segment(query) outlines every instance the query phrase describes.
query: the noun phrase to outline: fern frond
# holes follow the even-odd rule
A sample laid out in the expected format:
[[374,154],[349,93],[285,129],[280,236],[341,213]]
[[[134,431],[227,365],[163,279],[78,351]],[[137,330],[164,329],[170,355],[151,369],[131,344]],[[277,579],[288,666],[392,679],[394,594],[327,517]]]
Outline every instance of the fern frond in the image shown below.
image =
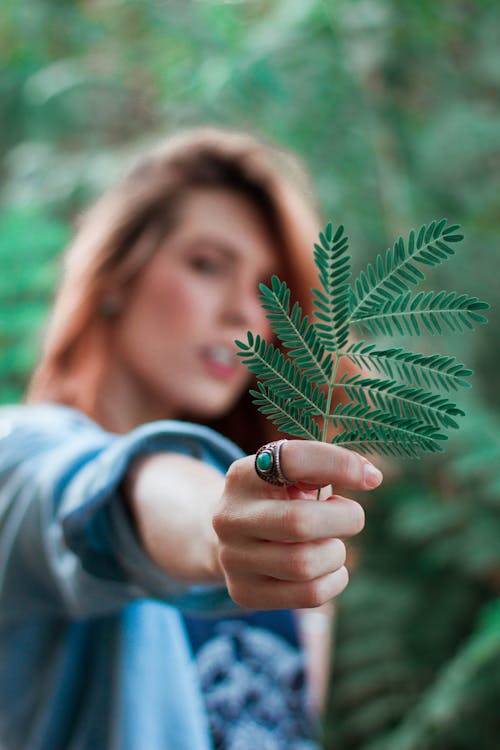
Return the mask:
[[361,317],[382,306],[396,295],[401,297],[412,285],[416,285],[426,277],[416,264],[435,266],[455,253],[451,245],[463,239],[459,225],[447,225],[445,218],[438,222],[434,221],[428,225],[422,225],[418,234],[412,229],[409,234],[406,246],[402,236],[397,239],[392,248],[387,249],[384,258],[379,254],[374,265],[370,263],[354,282],[353,293],[351,300],[351,320]]
[[484,323],[488,320],[478,311],[488,309],[488,304],[466,294],[443,291],[418,292],[414,297],[410,291],[393,299],[388,299],[378,308],[366,314],[352,317],[352,322],[359,328],[366,328],[373,333],[380,333],[392,336],[399,334],[418,335],[425,329],[432,334],[442,334],[444,328],[454,332],[462,332],[466,329],[474,330],[474,323]]
[[332,357],[329,353],[325,355],[325,348],[309,318],[302,315],[302,310],[298,302],[290,308],[290,291],[284,282],[280,282],[278,276],[273,276],[271,282],[271,288],[262,283],[259,288],[261,292],[260,299],[264,309],[276,335],[286,347],[290,350],[289,354],[295,359],[297,364],[308,375],[312,377],[320,384],[328,384],[332,370]]
[[326,398],[324,394],[304,372],[300,370],[294,362],[273,345],[258,335],[254,337],[252,333],[248,332],[248,344],[237,341],[237,345],[242,351],[238,352],[238,356],[242,357],[244,363],[250,371],[257,375],[260,380],[264,381],[270,391],[278,391],[283,398],[292,399],[295,407],[305,409],[313,414],[324,414],[326,406]]
[[340,225],[334,235],[332,224],[328,223],[324,233],[319,233],[320,244],[315,244],[314,256],[322,287],[322,291],[312,288],[315,307],[316,318],[321,322],[315,323],[315,328],[321,341],[329,351],[338,352],[346,345],[349,331],[350,297],[350,287],[349,282],[351,275],[350,257],[347,253],[348,247],[348,240],[344,233],[344,227]]
[[251,389],[249,393],[253,396],[253,401],[262,413],[266,415],[272,422],[284,432],[293,436],[307,439],[320,440],[320,430],[318,425],[314,420],[309,413],[303,412],[292,403],[290,399],[283,398],[269,389],[263,383],[257,382],[258,391]]
[[[315,245],[314,256],[321,287],[312,290],[315,320],[311,322],[298,303],[290,304],[290,289],[274,275],[269,286],[260,284],[260,301],[275,335],[287,352],[248,331],[247,343],[237,342],[243,362],[258,378],[258,390],[251,391],[255,405],[282,431],[297,437],[327,441],[330,424],[339,432],[331,442],[361,451],[418,457],[422,451],[442,451],[441,442],[448,437],[439,430],[458,429],[458,419],[465,414],[443,392],[470,386],[466,378],[473,373],[453,357],[439,354],[426,355],[407,351],[399,347],[379,348],[363,341],[348,345],[349,326],[389,335],[454,332],[474,329],[475,324],[488,322],[483,313],[490,306],[476,297],[447,291],[422,291],[415,293],[412,288],[425,278],[420,266],[435,266],[455,253],[453,245],[463,239],[458,225],[450,225],[443,219],[409,232],[407,243],[401,238],[371,265],[350,285],[351,270],[347,239],[342,225],[335,229],[330,222]],[[337,376],[342,357],[374,375]],[[342,389],[351,402],[332,409],[337,388]]]
[[351,434],[350,445],[356,434],[360,439],[360,445],[367,443],[373,445],[378,444],[388,446],[388,450],[392,452],[392,445],[405,446],[404,450],[408,451],[420,449],[434,452],[442,450],[439,441],[446,440],[447,436],[437,432],[434,426],[422,423],[419,419],[412,417],[396,417],[389,412],[366,405],[351,402],[347,404],[339,404],[330,417],[335,428],[341,427],[346,435],[336,436],[335,440],[337,444],[347,444],[338,442],[342,439],[347,440],[347,436]]
[[459,428],[454,416],[465,416],[464,412],[448,399],[438,394],[434,394],[418,387],[411,387],[392,380],[384,380],[376,378],[367,378],[358,374],[349,378],[344,377],[339,382],[351,400],[363,405],[369,404],[398,418],[415,418],[423,424],[428,424],[436,427],[440,425],[446,428]]
[[417,441],[399,437],[396,439],[393,435],[357,428],[354,432],[345,431],[334,436],[331,441],[334,444],[351,449],[366,455],[379,454],[398,457],[420,458],[422,451],[433,452],[442,451],[441,446],[433,441],[422,437]]
[[398,378],[414,386],[450,390],[457,390],[461,387],[468,387],[472,386],[465,378],[472,375],[472,371],[457,361],[455,357],[437,354],[427,355],[409,352],[400,347],[398,348],[377,349],[375,344],[371,344],[361,341],[350,345],[344,354],[361,369],[365,369],[385,375],[392,379]]

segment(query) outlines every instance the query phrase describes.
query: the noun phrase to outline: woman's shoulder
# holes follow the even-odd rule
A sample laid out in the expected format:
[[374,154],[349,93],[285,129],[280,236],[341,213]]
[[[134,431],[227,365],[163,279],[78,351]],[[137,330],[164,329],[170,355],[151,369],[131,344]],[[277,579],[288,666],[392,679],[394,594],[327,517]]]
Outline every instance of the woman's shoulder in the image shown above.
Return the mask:
[[4,437],[18,429],[38,429],[57,430],[63,428],[75,428],[93,425],[97,427],[89,418],[77,409],[58,403],[41,402],[34,404],[9,404],[0,406],[0,437]]
[[100,427],[90,420],[87,416],[75,409],[64,405],[53,403],[39,403],[35,404],[27,404],[5,405],[0,407],[0,437],[1,451],[3,459],[2,463],[13,461],[22,454],[34,456],[50,449],[65,445],[81,438],[83,435],[102,431]]

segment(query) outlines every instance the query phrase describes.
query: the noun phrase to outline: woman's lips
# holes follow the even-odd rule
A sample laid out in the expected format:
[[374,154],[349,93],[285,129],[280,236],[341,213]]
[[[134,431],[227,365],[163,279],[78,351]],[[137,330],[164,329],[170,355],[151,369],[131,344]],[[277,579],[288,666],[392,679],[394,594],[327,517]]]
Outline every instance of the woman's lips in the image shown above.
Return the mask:
[[203,352],[203,360],[207,368],[211,374],[219,378],[226,379],[231,378],[238,370],[240,363],[235,353],[234,348],[222,345],[213,345],[215,346],[206,347]]

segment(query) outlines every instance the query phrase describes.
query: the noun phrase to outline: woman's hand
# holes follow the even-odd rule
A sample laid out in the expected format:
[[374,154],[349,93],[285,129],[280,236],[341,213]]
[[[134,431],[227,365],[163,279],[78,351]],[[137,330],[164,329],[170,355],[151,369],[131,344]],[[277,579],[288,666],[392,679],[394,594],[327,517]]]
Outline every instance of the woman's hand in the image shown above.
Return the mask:
[[287,488],[275,487],[259,478],[255,472],[253,456],[237,460],[229,469],[221,502],[214,515],[213,522],[219,541],[219,558],[229,592],[235,602],[246,607],[258,609],[301,608],[317,607],[339,594],[347,586],[348,574],[344,564],[346,552],[342,538],[351,537],[361,531],[364,525],[364,512],[359,503],[338,494],[330,495],[324,501],[316,502],[317,488],[332,485],[337,489],[369,490],[381,484],[382,475],[368,460],[346,449],[319,442],[289,440],[281,448],[281,464],[284,475],[295,484]]

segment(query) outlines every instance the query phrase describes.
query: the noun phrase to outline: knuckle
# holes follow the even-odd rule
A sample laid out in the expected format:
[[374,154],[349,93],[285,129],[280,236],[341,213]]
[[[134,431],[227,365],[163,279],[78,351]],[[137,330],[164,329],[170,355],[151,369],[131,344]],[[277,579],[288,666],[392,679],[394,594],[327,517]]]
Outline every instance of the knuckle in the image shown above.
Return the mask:
[[345,479],[350,479],[355,473],[355,469],[356,461],[354,455],[348,450],[339,448],[336,457],[336,467],[339,474]]
[[212,526],[217,536],[222,540],[226,539],[230,535],[231,523],[230,515],[227,508],[221,503],[212,516]]
[[264,609],[263,605],[255,591],[254,587],[248,585],[248,581],[244,579],[234,577],[227,579],[226,586],[230,597],[238,606],[253,609]]
[[233,564],[234,558],[231,548],[226,545],[221,545],[219,552],[219,560],[222,567],[226,574],[230,571]]
[[226,488],[230,491],[236,486],[240,485],[243,480],[245,476],[247,471],[246,466],[246,459],[237,459],[230,465],[226,473]]
[[226,584],[229,595],[232,600],[238,605],[242,607],[251,606],[247,599],[245,595],[245,588],[240,586],[235,583],[228,580]]
[[364,510],[360,504],[354,501],[353,500],[351,508],[351,523],[353,530],[353,534],[357,534],[361,532],[365,525],[365,514]]
[[339,596],[346,587],[349,582],[349,572],[344,564],[337,572],[334,583],[334,588],[333,592],[330,596]]
[[332,547],[333,545],[332,554],[332,558],[335,559],[336,564],[337,568],[344,566],[347,556],[347,549],[345,543],[340,539],[337,538],[332,540]]
[[296,581],[306,581],[314,578],[315,572],[315,562],[314,557],[310,549],[304,546],[299,546],[290,553],[289,562],[290,573]]
[[306,584],[304,592],[303,604],[300,606],[307,608],[314,608],[320,606],[326,602],[328,598],[325,598],[321,579],[317,580],[311,581]]
[[331,583],[331,588],[329,596],[330,599],[334,597],[339,595],[347,586],[349,581],[349,574],[347,569],[344,565],[336,572],[334,580]]
[[291,539],[299,541],[309,539],[311,532],[311,524],[310,517],[305,508],[296,501],[289,501],[284,509],[283,523],[285,534]]
[[334,573],[317,579],[306,584],[303,607],[310,608],[318,607],[340,594],[348,585],[349,577],[347,569],[343,566]]

